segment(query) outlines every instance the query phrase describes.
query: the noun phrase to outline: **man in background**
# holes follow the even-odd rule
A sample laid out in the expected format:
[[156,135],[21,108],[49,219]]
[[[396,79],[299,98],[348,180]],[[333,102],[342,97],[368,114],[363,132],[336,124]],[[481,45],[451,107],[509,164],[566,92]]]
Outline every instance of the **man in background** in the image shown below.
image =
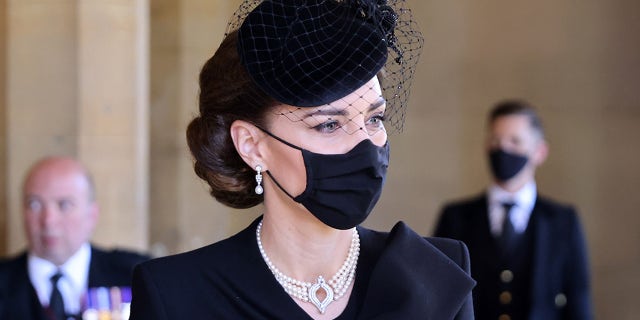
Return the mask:
[[436,227],[435,236],[459,239],[466,243],[470,251],[472,276],[478,282],[473,294],[476,319],[497,319],[501,320],[518,319],[592,319],[587,250],[583,234],[576,211],[570,206],[557,203],[538,194],[535,178],[535,171],[546,159],[548,151],[541,122],[534,108],[525,102],[512,100],[500,103],[491,111],[488,121],[488,137],[486,150],[494,180],[485,192],[467,200],[447,204],[442,211]]
[[96,202],[94,185],[86,168],[74,159],[65,157],[50,157],[38,161],[29,171],[23,184],[23,216],[28,244],[27,250],[15,257],[0,262],[0,319],[6,320],[23,319],[48,320],[79,319],[86,306],[89,288],[100,287],[130,287],[133,266],[148,258],[143,255],[118,250],[104,251],[89,243],[99,217],[99,208]]

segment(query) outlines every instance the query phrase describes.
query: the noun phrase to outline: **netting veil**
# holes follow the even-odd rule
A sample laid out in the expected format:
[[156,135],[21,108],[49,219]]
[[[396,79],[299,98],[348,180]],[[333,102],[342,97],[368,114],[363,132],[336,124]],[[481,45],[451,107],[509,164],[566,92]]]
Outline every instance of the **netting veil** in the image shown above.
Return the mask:
[[[279,102],[302,110],[308,107],[342,108],[346,105],[351,105],[353,101],[336,102],[359,90],[377,75],[383,97],[386,102],[385,120],[387,129],[402,131],[411,85],[424,40],[404,0],[245,0],[234,14],[227,28],[227,33],[238,29],[238,50],[242,63],[257,86]],[[313,120],[290,110],[285,114],[290,120],[307,122],[311,126],[317,125]]]

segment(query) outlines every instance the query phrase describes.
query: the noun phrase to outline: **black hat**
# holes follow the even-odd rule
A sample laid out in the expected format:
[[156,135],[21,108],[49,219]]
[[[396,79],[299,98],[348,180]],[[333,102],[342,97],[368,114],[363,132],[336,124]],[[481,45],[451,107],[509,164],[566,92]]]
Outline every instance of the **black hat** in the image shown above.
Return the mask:
[[[381,80],[384,97],[387,101],[387,118],[399,112],[403,118],[410,84],[423,42],[422,36],[411,19],[410,10],[403,7],[404,1],[370,0],[246,0],[235,15],[240,21],[230,22],[230,30],[238,27],[238,50],[242,63],[255,83],[270,96],[282,103],[300,107],[310,107],[328,104],[348,95],[369,81],[384,67],[386,76]],[[396,119],[396,128],[402,128],[403,119]]]

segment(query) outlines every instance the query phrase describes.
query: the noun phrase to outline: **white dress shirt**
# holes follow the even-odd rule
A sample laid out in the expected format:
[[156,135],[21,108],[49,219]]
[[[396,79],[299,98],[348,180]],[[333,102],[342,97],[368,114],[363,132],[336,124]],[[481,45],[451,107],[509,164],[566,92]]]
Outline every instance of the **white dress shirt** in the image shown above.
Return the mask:
[[59,267],[48,261],[29,253],[28,258],[28,272],[30,280],[37,294],[41,304],[45,307],[49,305],[49,299],[53,288],[50,279],[56,272],[60,271],[63,275],[58,281],[58,288],[64,300],[65,310],[68,314],[78,314],[81,310],[81,302],[87,290],[89,268],[91,256],[91,246],[86,242],[69,260]]
[[495,237],[501,236],[503,223],[505,216],[505,211],[502,204],[506,202],[511,202],[515,204],[511,209],[510,220],[516,233],[522,233],[526,230],[535,202],[537,194],[537,190],[535,182],[531,181],[525,185],[519,190],[514,193],[509,192],[496,185],[490,186],[488,190],[488,210],[491,233]]

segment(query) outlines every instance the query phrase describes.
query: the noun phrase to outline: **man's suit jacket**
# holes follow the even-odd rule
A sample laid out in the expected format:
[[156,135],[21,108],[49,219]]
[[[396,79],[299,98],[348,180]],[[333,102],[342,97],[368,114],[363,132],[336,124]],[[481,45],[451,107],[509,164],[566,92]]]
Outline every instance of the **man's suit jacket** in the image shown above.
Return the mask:
[[[576,212],[572,207],[561,205],[542,197],[538,196],[527,228],[533,228],[533,246],[531,272],[532,276],[531,283],[529,320],[577,319],[584,320],[593,318],[591,304],[587,252],[584,238]],[[474,306],[477,319],[494,319],[499,301],[497,296],[484,296],[494,288],[501,277],[494,272],[498,269],[499,257],[497,244],[489,229],[487,196],[483,194],[471,199],[447,205],[443,209],[436,228],[435,236],[453,238],[463,241],[468,247],[471,258],[471,268],[472,276],[478,283],[474,291]]]
[[[27,269],[27,253],[25,252],[12,259],[0,261],[0,320],[47,320],[43,307],[40,303],[35,290],[30,281]],[[133,269],[137,264],[147,259],[145,256],[130,252],[119,250],[105,251],[92,246],[88,285],[90,287],[131,286],[131,280]]]

